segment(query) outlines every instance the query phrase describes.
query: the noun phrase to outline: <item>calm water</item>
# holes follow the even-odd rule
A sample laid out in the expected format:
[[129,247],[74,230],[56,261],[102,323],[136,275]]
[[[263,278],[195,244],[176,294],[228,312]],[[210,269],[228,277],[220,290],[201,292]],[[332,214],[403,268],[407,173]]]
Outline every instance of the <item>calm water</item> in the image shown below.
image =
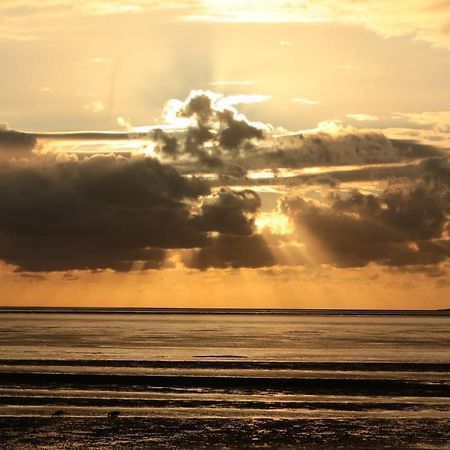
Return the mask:
[[[85,427],[85,421],[104,420],[110,410],[118,411],[122,420],[140,419],[127,425],[122,432],[128,431],[147,420],[217,420],[225,421],[229,430],[238,429],[246,436],[248,425],[259,419],[272,430],[272,421],[292,421],[301,433],[300,421],[319,421],[314,429],[319,439],[340,438],[338,423],[356,424],[345,439],[357,440],[372,434],[377,439],[387,428],[402,443],[412,440],[425,444],[435,440],[450,446],[450,433],[444,431],[450,424],[450,316],[372,316],[320,315],[162,314],[94,314],[2,313],[0,317],[0,420],[9,435],[19,439],[21,427],[29,420],[43,420],[44,427]],[[51,422],[51,414],[57,410],[63,411],[66,422]],[[192,431],[189,425],[183,438],[188,448]],[[83,445],[91,446],[99,436],[91,436],[91,441],[80,438]],[[40,423],[32,422],[30,434],[39,429]],[[118,430],[105,428],[106,437]],[[159,444],[163,445],[164,424]],[[323,419],[329,421],[325,432]],[[288,438],[290,427],[284,424]]]
[[450,363],[450,317],[366,316],[231,315],[180,315],[160,314],[154,315],[116,314],[15,314],[0,314],[0,358],[67,359],[197,360],[205,357],[267,361],[348,361],[425,362]]

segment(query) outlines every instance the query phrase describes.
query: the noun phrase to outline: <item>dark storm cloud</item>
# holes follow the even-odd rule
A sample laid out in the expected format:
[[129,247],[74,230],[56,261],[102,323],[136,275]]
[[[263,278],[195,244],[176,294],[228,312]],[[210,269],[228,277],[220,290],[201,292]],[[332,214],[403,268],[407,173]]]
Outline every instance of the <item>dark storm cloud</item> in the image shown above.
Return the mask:
[[340,183],[349,182],[381,181],[399,179],[406,179],[415,180],[422,177],[428,164],[432,159],[421,162],[410,162],[410,163],[363,166],[355,167],[344,170],[340,167],[325,172],[313,173],[294,173],[280,176],[277,170],[273,169],[274,178],[264,178],[257,180],[246,177],[246,171],[239,166],[236,166],[236,173],[231,172],[229,177],[225,171],[216,184],[231,186],[235,185],[239,186],[272,185],[276,185],[283,184],[290,187],[309,185],[324,185],[338,188]]
[[242,155],[235,161],[246,169],[275,168],[283,167],[290,168],[298,168],[312,166],[372,164],[400,162],[413,159],[443,156],[444,151],[425,145],[408,141],[392,140],[380,133],[352,130],[336,134],[330,134],[321,132],[306,134],[300,134],[277,137],[270,140],[270,147],[264,142],[261,150]]
[[202,212],[196,219],[196,223],[199,229],[206,231],[217,231],[215,232],[237,235],[251,235],[254,231],[254,219],[253,215],[257,212],[261,205],[260,197],[253,190],[234,191],[227,189],[223,189],[209,201],[205,201],[202,206]]
[[111,269],[122,271],[137,267],[144,269],[162,267],[167,249],[209,248],[211,241],[210,232],[215,232],[222,237],[251,236],[254,231],[254,217],[260,205],[259,196],[251,190],[238,191],[224,190],[212,195],[208,186],[201,180],[184,178],[172,167],[150,158],[124,158],[109,155],[82,159],[73,158],[63,162],[46,157],[18,164],[11,164],[0,169],[0,259],[18,266],[18,270],[29,272],[60,271],[78,269]]
[[[82,133],[54,135],[50,137],[88,140],[141,138],[154,140],[156,154],[174,165],[163,164],[154,159],[102,155],[104,156],[30,153],[36,144],[35,136],[0,127],[0,154],[4,156],[0,169],[0,259],[17,266],[20,273],[29,272],[112,269],[119,271],[165,267],[167,249],[188,249],[183,253],[186,266],[199,269],[233,267],[269,267],[275,265],[331,264],[344,267],[358,267],[373,263],[395,268],[411,267],[424,268],[438,264],[450,258],[449,224],[450,204],[450,165],[443,157],[443,151],[409,141],[393,141],[378,133],[349,130],[332,135],[322,132],[300,135],[273,137],[244,118],[232,106],[228,109],[210,94],[198,94],[179,104],[178,117],[193,119],[185,131],[152,130],[147,133]],[[288,180],[281,177],[260,181],[265,184],[279,184],[288,191],[300,192],[299,185],[306,183],[325,183],[337,189],[323,204],[298,197],[289,197],[282,200],[280,210],[290,216],[295,227],[294,236],[278,236],[266,229],[259,234],[254,222],[261,207],[261,198],[251,187],[259,182],[246,177],[246,170],[296,167],[354,165],[346,171],[313,174],[300,170]],[[357,191],[351,193],[339,191],[341,181],[390,180],[391,186],[379,195],[367,195]],[[196,178],[199,173],[218,173],[211,193],[211,185]],[[233,183],[250,189],[231,190],[222,186]],[[27,161],[16,157],[27,156]],[[386,163],[377,167],[373,163]]]
[[247,173],[245,169],[244,170],[241,166],[234,164],[227,164],[222,167],[222,168],[219,175],[220,180],[223,182],[231,180],[241,180],[241,181],[246,178]]
[[[196,119],[196,124],[187,128],[184,132],[172,132],[159,129],[148,132],[109,133],[105,132],[46,133],[31,134],[0,129],[0,147],[9,140],[17,147],[33,147],[37,138],[89,141],[106,140],[151,139],[157,143],[157,149],[164,155],[175,159],[183,154],[190,155],[202,165],[212,168],[220,168],[232,160],[245,169],[277,168],[281,167],[294,168],[323,165],[343,165],[389,163],[421,158],[442,157],[445,151],[431,146],[408,140],[389,139],[381,133],[352,130],[337,135],[321,132],[305,134],[297,134],[271,138],[260,129],[243,119],[237,119],[232,110],[216,111],[211,105],[211,99],[206,95],[200,95],[192,98],[180,112],[180,117],[192,117]],[[195,102],[200,98],[201,102]]]
[[36,139],[33,135],[9,129],[6,125],[0,125],[0,159],[6,159],[26,155],[32,151],[36,144]]
[[438,149],[432,146],[427,144],[423,144],[419,142],[408,140],[395,139],[391,139],[393,146],[398,150],[400,155],[410,158],[421,158],[438,157],[442,157],[446,152]]
[[421,178],[428,170],[430,162],[435,161],[438,163],[444,158],[431,158],[420,161],[405,161],[404,163],[394,164],[367,165],[355,167],[348,170],[341,170],[344,168],[338,168],[338,170],[332,170],[326,173],[310,174],[306,173],[293,177],[292,182],[306,182],[312,184],[327,184],[333,186],[337,186],[343,182],[352,182],[377,181],[401,179],[407,179],[414,181]]
[[239,120],[235,119],[233,113],[227,110],[217,113],[221,121],[227,125],[219,132],[219,142],[221,146],[229,150],[233,150],[235,151],[240,148],[241,144],[247,140],[254,139],[263,139],[264,137],[263,131],[251,125],[244,120]]
[[215,112],[213,108],[212,101],[211,97],[205,93],[206,94],[198,94],[189,99],[186,104],[179,112],[179,116],[187,118],[194,117],[196,118],[199,124],[207,124],[212,118]]
[[174,136],[172,136],[160,129],[158,129],[153,132],[153,139],[159,144],[157,147],[157,151],[161,152],[164,155],[170,157],[174,159],[178,156],[179,148],[178,139]]
[[142,261],[151,266],[157,266],[163,261],[164,252],[161,248],[191,247],[204,244],[206,237],[194,227],[187,202],[209,192],[208,186],[195,180],[189,181],[179,175],[175,170],[152,159],[127,160],[123,158],[107,157],[97,157],[80,161],[33,163],[1,169],[0,182],[0,258],[17,265],[23,270],[33,271],[106,268],[121,270],[129,269],[134,261]]
[[208,127],[200,123],[199,123],[194,127],[189,127],[186,131],[184,142],[184,152],[197,159],[201,166],[205,166],[209,168],[220,168],[223,164],[219,150],[215,148],[206,149],[203,145],[214,140],[214,135]]
[[337,193],[330,198],[331,203],[326,206],[299,198],[286,199],[283,204],[283,209],[292,219],[300,237],[312,236],[326,249],[321,256],[323,261],[341,266],[364,266],[371,262],[389,266],[422,265],[436,264],[450,258],[450,242],[447,237],[448,227],[448,215],[450,211],[450,196],[448,180],[443,175],[448,169],[445,162],[434,162],[422,179],[396,189],[392,188],[384,192],[380,196],[364,195],[356,191],[349,196]]
[[195,119],[196,125],[188,128],[185,139],[185,152],[198,158],[200,163],[209,167],[221,167],[226,160],[236,156],[241,152],[243,144],[247,143],[253,139],[260,140],[264,139],[264,134],[262,130],[256,127],[243,118],[238,118],[235,109],[220,109],[214,103],[210,94],[200,93],[187,100],[183,108],[178,111],[178,117]]
[[425,177],[428,182],[433,182],[439,185],[450,187],[450,158],[430,158],[424,162],[424,169]]
[[269,267],[277,264],[278,262],[274,256],[269,245],[262,236],[257,234],[248,236],[224,235],[213,238],[210,245],[195,251],[185,258],[184,262],[187,267],[205,270],[209,268],[228,268],[226,267],[238,268],[245,267],[250,268]]

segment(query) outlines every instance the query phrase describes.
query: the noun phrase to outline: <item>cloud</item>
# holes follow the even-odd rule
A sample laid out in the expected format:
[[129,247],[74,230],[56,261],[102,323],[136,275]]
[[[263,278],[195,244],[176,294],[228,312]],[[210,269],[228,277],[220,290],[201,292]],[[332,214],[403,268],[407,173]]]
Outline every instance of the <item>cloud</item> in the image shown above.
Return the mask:
[[9,149],[22,149],[31,150],[36,143],[36,139],[33,135],[26,133],[10,129],[7,124],[0,124],[0,150]]
[[177,138],[168,134],[160,129],[156,129],[153,133],[153,138],[158,142],[157,151],[158,151],[167,156],[172,158],[176,158],[179,151],[179,147]]
[[443,156],[441,152],[430,146],[423,145],[410,141],[389,139],[379,131],[361,131],[350,127],[333,132],[316,131],[307,133],[299,133],[266,139],[258,148],[258,152],[249,152],[234,161],[246,169],[275,168],[298,168],[312,166],[345,165],[390,163],[423,157]]
[[211,246],[215,248],[214,239],[247,237],[254,236],[254,220],[261,203],[258,194],[250,190],[237,190],[223,189],[213,194],[205,181],[183,177],[172,167],[151,158],[126,158],[107,155],[81,159],[67,154],[64,158],[47,156],[13,163],[0,167],[0,259],[17,267],[21,271],[32,272],[109,269],[123,271],[135,268],[162,268],[168,249],[203,249],[207,253]]
[[194,5],[195,1],[181,0],[168,1],[163,4],[157,0],[132,0],[125,2],[121,0],[83,0],[73,4],[68,5],[65,0],[42,0],[37,4],[30,5],[29,2],[22,0],[2,0],[0,7],[0,11],[7,17],[38,17],[42,16],[61,17],[66,14],[89,15],[106,15],[136,13],[146,11],[181,9],[185,7]]
[[25,163],[2,168],[0,180],[0,258],[27,271],[41,271],[108,268],[119,270],[129,269],[137,261],[142,261],[148,266],[161,264],[164,258],[164,248],[199,246],[205,241],[205,235],[194,228],[187,203],[210,191],[207,186],[195,180],[189,181],[180,176],[173,168],[161,164],[155,160],[142,158],[135,160],[106,156],[90,158],[82,161],[74,159],[62,162],[56,160]]
[[446,133],[450,133],[450,111],[438,111],[432,112],[428,112],[412,113],[403,113],[399,112],[393,113],[393,119],[401,119],[405,120],[410,123],[421,126],[430,128],[437,132]]
[[[249,120],[234,107],[252,96],[228,97],[207,91],[193,91],[184,101],[172,100],[166,108],[167,119],[184,124],[182,128],[150,128],[140,133],[130,131],[119,133],[88,132],[32,135],[12,130],[6,125],[0,126],[0,153],[4,159],[0,167],[0,259],[24,272],[112,269],[116,271],[167,267],[180,259],[188,268],[258,267],[308,265],[330,265],[344,267],[361,267],[370,264],[391,267],[428,267],[441,264],[449,258],[450,170],[445,151],[407,140],[391,140],[380,132],[358,130],[335,122],[322,124],[312,131],[290,134]],[[46,141],[35,148],[36,140],[91,142],[111,154],[77,156],[63,151],[49,152],[39,151]],[[138,145],[147,145],[156,159],[129,154],[125,157],[112,154],[112,150],[123,148],[121,141],[135,138]],[[272,209],[267,208],[267,196],[260,184],[277,185],[277,194],[270,199]],[[258,171],[269,174],[269,179],[254,176]],[[132,126],[124,119],[122,125],[128,130]]]
[[226,110],[226,111],[218,113],[218,116],[222,122],[227,126],[220,130],[219,135],[219,142],[221,146],[229,150],[238,149],[244,141],[254,139],[263,139],[264,135],[262,130],[250,124],[245,120],[236,120],[232,111]]
[[356,121],[362,122],[369,121],[375,121],[379,120],[379,117],[377,116],[361,113],[356,113],[352,114],[348,114],[345,116]]
[[116,120],[118,125],[122,128],[128,131],[132,131],[133,127],[132,126],[129,118],[124,118],[126,117],[119,116]]
[[254,140],[264,140],[264,127],[260,124],[251,122],[236,110],[233,105],[261,101],[263,96],[255,96],[245,95],[228,97],[208,91],[192,91],[184,102],[172,100],[166,107],[165,114],[168,120],[176,123],[180,119],[188,122],[181,123],[187,126],[183,149],[185,153],[194,157],[202,164],[211,167],[223,167],[223,159],[231,156],[235,156],[239,154],[244,144],[250,143]]
[[287,0],[229,0],[225,3],[221,2],[209,2],[196,14],[192,14],[187,18],[193,21],[262,23],[335,23],[357,25],[362,26],[384,37],[401,36],[411,36],[444,48],[450,48],[450,41],[448,31],[448,25],[450,18],[450,10],[446,1],[426,0],[368,0],[364,2],[356,2],[352,0],[342,0],[338,2],[333,0],[307,0],[300,2],[294,2]]
[[259,103],[265,102],[271,99],[271,96],[259,94],[241,94],[237,95],[231,95],[223,96],[218,102],[219,110],[222,106],[224,108],[236,105],[244,104],[248,104]]
[[202,205],[202,213],[196,219],[196,223],[199,229],[206,231],[235,235],[250,235],[254,233],[254,226],[255,214],[259,209],[261,205],[261,201],[259,195],[255,192],[251,190],[234,191],[227,189],[221,189],[217,195],[213,196],[211,200],[204,201]]
[[313,100],[304,98],[296,97],[298,98],[294,98],[291,100],[295,103],[298,103],[308,105],[316,105],[320,102]]
[[[299,167],[315,165],[368,164],[396,162],[414,158],[436,156],[440,153],[431,147],[421,146],[412,142],[405,146],[404,140],[391,140],[379,131],[361,130],[348,126],[344,127],[340,121],[321,122],[316,129],[303,133],[276,135],[271,125],[250,121],[234,107],[235,104],[255,101],[265,96],[226,96],[208,91],[192,91],[185,101],[172,100],[166,105],[165,114],[167,121],[186,129],[185,135],[178,134],[178,146],[172,137],[170,148],[177,148],[177,152],[161,150],[164,154],[173,156],[190,155],[202,165],[218,170],[231,162],[247,170],[260,168]],[[357,120],[375,120],[374,116],[356,114],[351,116]],[[171,134],[168,130],[165,139]]]
[[101,112],[105,110],[105,106],[103,102],[100,100],[95,100],[85,105],[84,108],[88,111],[92,113],[97,113]]
[[446,133],[438,132],[434,130],[414,128],[404,128],[397,127],[393,128],[387,128],[383,129],[383,133],[394,141],[400,141],[420,143],[432,147],[439,148],[444,151],[448,151],[450,148],[450,134]]
[[100,21],[111,20],[111,16],[127,16],[138,17],[145,14],[147,21],[169,23],[179,20],[188,13],[196,12],[201,5],[200,0],[169,0],[162,2],[158,0],[130,0],[125,2],[121,0],[82,0],[75,2],[67,2],[67,0],[41,0],[37,2],[31,2],[23,0],[0,0],[0,16],[2,20],[2,30],[0,30],[0,39],[5,39],[19,41],[26,41],[44,38],[56,32],[79,32],[79,24],[92,17]]
[[85,7],[87,12],[90,14],[99,15],[110,15],[114,14],[135,13],[142,11],[141,5],[134,3],[114,3],[110,1],[106,2],[100,2],[96,1],[96,2],[87,3]]
[[271,99],[271,96],[259,94],[224,95],[216,92],[200,90],[192,90],[185,101],[175,100],[171,100],[167,103],[166,110],[166,114],[170,118],[167,120],[173,120],[174,116],[189,118],[195,116],[203,122],[214,119],[214,113],[229,111],[233,116],[242,120],[247,120],[244,115],[237,111],[233,106],[244,104],[249,104],[265,102]]
[[0,124],[0,162],[16,157],[27,155],[33,150],[36,144],[36,139],[33,135],[10,129],[8,124]]
[[[378,130],[363,130],[344,125],[339,121],[327,121],[319,123],[316,129],[295,133],[281,132],[269,124],[251,121],[236,109],[235,105],[260,100],[267,96],[251,95],[227,96],[209,91],[196,90],[191,92],[184,101],[173,99],[168,101],[164,109],[165,124],[133,128],[128,120],[119,117],[120,126],[126,128],[126,132],[39,133],[34,135],[38,139],[54,139],[100,142],[89,146],[91,153],[98,147],[101,153],[112,151],[122,154],[129,153],[141,153],[153,156],[157,155],[167,162],[176,162],[179,168],[183,165],[190,170],[203,169],[226,174],[230,166],[238,167],[242,177],[246,170],[289,168],[329,165],[380,164],[442,155],[432,145],[424,146],[412,141],[413,137],[423,138],[423,130],[413,130],[387,129],[392,140]],[[423,141],[429,143],[435,142],[445,148],[446,143],[433,130],[433,135]],[[358,120],[371,120],[376,117],[361,114],[349,115]],[[122,141],[128,141],[127,145],[106,141]],[[436,120],[434,115],[426,121]],[[438,115],[442,120],[446,115]],[[81,152],[86,153],[86,147]]]
[[435,161],[429,163],[422,179],[416,183],[390,187],[378,196],[366,195],[355,190],[350,196],[337,192],[330,196],[328,203],[320,203],[299,197],[285,199],[282,205],[283,211],[290,216],[295,225],[298,238],[313,248],[315,254],[319,256],[320,262],[345,267],[361,267],[373,262],[381,265],[396,266],[437,264],[448,259],[450,255],[449,225],[448,218],[450,211],[450,167],[447,162]]
[[51,132],[31,133],[36,139],[42,138],[46,139],[65,140],[95,141],[98,140],[127,140],[136,136],[141,138],[144,137],[141,133],[126,132],[122,132],[88,131],[77,131],[73,132]]
[[289,0],[228,0],[224,2],[193,0],[175,0],[162,2],[155,0],[131,0],[125,3],[120,0],[86,0],[72,3],[68,6],[66,0],[42,0],[32,5],[22,0],[3,0],[0,4],[0,16],[8,21],[2,34],[3,38],[20,40],[35,39],[48,33],[48,28],[42,27],[42,23],[49,20],[60,20],[66,17],[81,19],[87,16],[135,15],[146,14],[147,20],[166,22],[182,21],[201,22],[287,23],[332,23],[363,26],[383,37],[402,36],[410,36],[450,50],[449,28],[450,9],[446,0],[368,0],[364,2],[356,2],[352,0],[305,0],[301,2],[293,2]]
[[211,268],[240,268],[244,267],[251,268],[269,267],[277,264],[277,261],[273,255],[269,245],[262,236],[258,235],[243,236],[231,235],[224,235],[213,239],[209,246],[190,252],[184,259],[185,267],[204,270]]
[[[38,139],[93,141],[92,145],[80,147],[80,153],[115,151],[120,154],[137,153],[159,157],[168,162],[176,162],[178,168],[189,171],[206,170],[224,175],[230,174],[230,167],[239,167],[238,171],[232,170],[232,174],[240,173],[239,178],[244,177],[247,170],[288,168],[298,168],[312,166],[322,166],[395,163],[418,158],[434,157],[443,155],[431,143],[446,149],[449,134],[433,130],[389,128],[384,133],[379,130],[359,129],[343,125],[342,121],[322,121],[315,129],[302,132],[292,133],[274,128],[270,124],[251,121],[236,108],[237,104],[263,100],[269,97],[261,95],[250,95],[228,96],[210,91],[194,90],[184,100],[172,99],[166,103],[163,115],[165,124],[133,128],[128,119],[118,118],[120,126],[126,128],[126,132],[35,133]],[[414,121],[439,122],[439,130],[445,127],[446,113],[424,113],[424,117],[414,114]],[[375,116],[364,114],[350,114],[356,121],[375,120]],[[65,146],[66,151],[77,151],[74,143]],[[405,113],[405,120],[412,120],[411,115]],[[127,141],[127,145],[108,141]],[[429,145],[422,145],[413,139],[422,141]],[[94,146],[94,140],[100,141]],[[296,99],[310,102],[306,99]]]

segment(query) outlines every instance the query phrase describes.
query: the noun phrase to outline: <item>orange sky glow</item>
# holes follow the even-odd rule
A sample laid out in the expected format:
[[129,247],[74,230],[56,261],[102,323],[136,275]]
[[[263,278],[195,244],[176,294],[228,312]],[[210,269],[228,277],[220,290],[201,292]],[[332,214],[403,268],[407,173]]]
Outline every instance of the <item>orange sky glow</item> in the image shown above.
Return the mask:
[[55,306],[414,309],[450,308],[450,9],[448,3],[431,0],[366,1],[202,0],[81,0],[43,0],[32,4],[23,0],[0,1],[0,54],[2,58],[0,128],[0,306]]

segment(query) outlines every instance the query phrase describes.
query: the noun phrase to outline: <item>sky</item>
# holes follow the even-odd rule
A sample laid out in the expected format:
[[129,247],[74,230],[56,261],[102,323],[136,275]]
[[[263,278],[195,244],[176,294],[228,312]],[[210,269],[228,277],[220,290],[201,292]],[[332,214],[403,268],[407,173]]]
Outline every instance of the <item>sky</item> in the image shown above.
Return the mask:
[[78,0],[0,0],[0,280],[2,287],[0,304],[23,306],[91,306],[415,309],[450,308],[450,2],[446,0],[258,0]]

